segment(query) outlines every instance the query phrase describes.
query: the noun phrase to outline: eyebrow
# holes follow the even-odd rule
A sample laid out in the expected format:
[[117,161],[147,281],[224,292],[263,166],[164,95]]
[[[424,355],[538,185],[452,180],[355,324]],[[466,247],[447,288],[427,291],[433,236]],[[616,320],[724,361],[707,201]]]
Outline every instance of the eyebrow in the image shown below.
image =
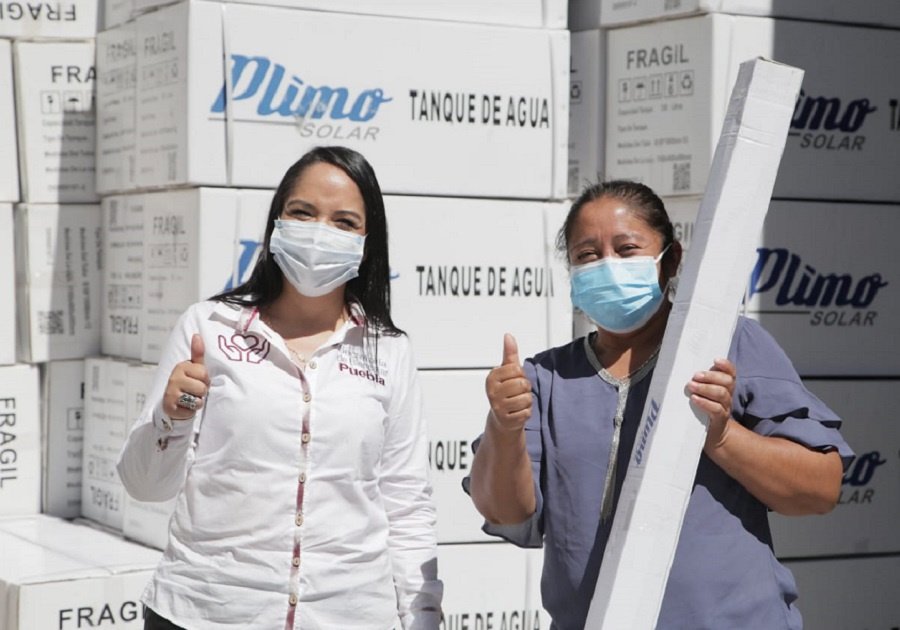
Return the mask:
[[[614,245],[623,241],[634,241],[639,242],[642,246],[646,244],[646,238],[642,236],[639,232],[627,232],[623,233],[617,234],[612,238]],[[589,236],[571,245],[571,248],[577,248],[589,244],[598,242],[598,239],[593,236]]]

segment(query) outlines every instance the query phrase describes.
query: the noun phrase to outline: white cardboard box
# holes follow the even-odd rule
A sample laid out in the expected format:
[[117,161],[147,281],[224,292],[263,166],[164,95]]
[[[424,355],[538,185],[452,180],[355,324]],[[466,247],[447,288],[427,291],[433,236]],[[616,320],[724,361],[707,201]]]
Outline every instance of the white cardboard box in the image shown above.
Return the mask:
[[897,334],[897,323],[900,319],[900,272],[893,237],[900,228],[900,205],[774,201],[768,214],[748,289],[747,315],[759,320],[781,345],[802,376],[895,376],[900,374],[900,338]]
[[727,354],[746,277],[753,263],[754,251],[746,235],[759,233],[762,227],[803,72],[795,68],[759,59],[742,64],[729,106],[696,225],[695,241],[687,256],[648,393],[633,453],[626,473],[585,628],[625,628],[641,630],[655,627],[706,433],[707,417],[691,407],[683,389],[697,369],[705,369],[713,358]]
[[0,181],[0,202],[7,201],[14,202],[19,200],[18,152],[17,152],[14,96],[12,67],[12,48],[10,42],[0,39],[0,173],[4,174]]
[[541,550],[525,550],[506,543],[438,545],[439,578],[444,582],[443,617],[441,628],[479,630],[529,630],[550,628],[549,615],[543,610],[536,584],[540,582]]
[[272,195],[271,191],[201,188],[147,194],[143,196],[144,216],[144,248],[142,360],[148,363],[156,363],[177,319],[189,305],[237,285],[248,278],[260,249]]
[[101,202],[103,262],[103,290],[101,300],[101,350],[104,355],[139,359],[141,355],[144,260],[144,244],[143,195],[116,195],[103,198]]
[[23,200],[32,203],[89,203],[97,200],[95,189],[95,109],[94,105],[95,53],[94,41],[79,42],[15,42],[14,51],[20,168]]
[[136,24],[132,23],[98,33],[96,40],[97,70],[96,86],[97,118],[96,183],[96,189],[106,194],[128,190],[134,187],[136,172],[136,107],[137,59]]
[[[102,21],[102,26],[103,32],[125,23],[132,19],[136,15],[135,0],[104,0],[103,4]],[[101,33],[96,35],[100,37]]]
[[[299,9],[417,19],[442,20],[525,27],[567,29],[567,0],[457,0],[453,2],[438,0],[382,0],[362,3],[357,0],[247,0],[248,4],[273,5]],[[170,3],[165,0],[134,0],[135,12],[143,12]]]
[[42,512],[54,516],[71,519],[81,515],[82,474],[84,423],[84,385],[85,361],[79,360],[52,361],[45,364],[42,373],[43,403],[42,415],[43,449],[42,484]]
[[520,356],[526,357],[572,339],[571,308],[568,293],[568,280],[563,263],[547,246],[561,224],[565,204],[501,200],[388,196],[385,200],[390,234],[392,316],[396,324],[410,334],[419,368],[483,368],[498,365],[502,357],[503,334],[512,332],[519,344]]
[[571,34],[570,104],[569,121],[568,188],[569,197],[577,197],[586,186],[601,180],[604,172],[605,149],[606,63],[607,48],[605,31],[595,29]]
[[32,517],[0,520],[0,555],[4,560],[0,567],[0,624],[6,630],[75,630],[96,627],[110,627],[132,630],[139,630],[143,627],[142,608],[139,598],[159,558],[159,552],[123,540],[119,537],[87,527],[44,515],[37,515]]
[[14,236],[14,223],[13,208],[11,204],[0,203],[0,365],[13,364],[16,360],[16,286]]
[[[326,144],[343,144],[361,151],[373,165],[384,193],[548,199],[566,197],[569,38],[566,30],[530,29],[351,15],[193,0],[140,16],[136,21],[138,47],[136,188],[149,188],[188,184],[274,188],[287,168],[310,147]],[[110,121],[100,118],[99,153],[105,153]],[[230,61],[227,83],[222,56]],[[354,46],[335,46],[336,41],[352,41]],[[100,56],[101,75],[107,61]]]
[[50,2],[29,2],[25,0],[4,0],[0,5],[0,38],[44,39],[48,38],[69,39],[93,38],[97,32],[99,13],[99,0],[66,0]]
[[900,619],[900,600],[897,596],[897,577],[900,573],[900,556],[888,556],[796,561],[785,563],[796,578],[799,593],[798,606],[801,612],[805,628],[820,630],[871,630],[880,629],[891,630],[897,627]]
[[[164,549],[168,541],[169,523],[176,499],[160,502],[141,502],[130,497],[126,491],[123,495],[124,505],[123,533],[125,537],[145,545],[158,549]],[[128,431],[140,414],[150,393],[156,369],[155,365],[144,364],[140,365],[129,365],[127,369],[126,396],[126,416]]]
[[129,363],[114,359],[97,357],[85,359],[85,381],[82,504],[81,515],[116,531],[122,531],[125,491],[116,469],[116,463],[131,424],[127,412],[127,379]]
[[900,391],[895,380],[827,380],[805,379],[805,385],[836,411],[843,420],[841,434],[854,450],[855,458],[844,475],[841,493],[837,507],[831,512],[822,516],[788,517],[769,512],[775,550],[779,557],[793,558],[883,553],[900,553],[900,530],[896,525],[900,520],[900,424],[893,421],[894,410],[900,402]]
[[791,0],[786,2],[775,0],[629,0],[570,0],[569,26],[573,31],[599,27],[614,27],[633,22],[655,21],[704,13],[720,13],[755,16],[786,18],[812,21],[900,26],[900,15],[893,0],[871,0],[861,3],[849,3],[844,0]]
[[97,205],[23,205],[16,206],[15,215],[16,280],[17,288],[18,356],[21,361],[32,362],[84,357],[98,352],[100,340],[99,304],[101,276],[100,211]]
[[472,501],[462,488],[462,479],[470,474],[474,453],[471,445],[483,431],[489,406],[484,392],[484,382],[487,375],[487,370],[421,370],[419,374],[429,441],[430,476],[434,492],[433,497],[438,512],[437,529],[438,543],[471,543],[499,540],[482,532],[483,517],[477,512]]
[[[41,449],[39,376],[37,367],[25,365],[0,366],[0,516],[36,514],[40,511],[41,477]],[[4,567],[8,560],[4,557]]]
[[[898,31],[785,20],[712,15],[611,30],[609,34],[606,167],[608,176],[641,180],[662,196],[702,194],[729,93],[740,61],[761,55],[805,69],[805,81],[791,121],[791,128],[774,194],[783,198],[897,201],[894,166],[899,160],[897,93],[884,77],[896,74],[891,61],[900,54]],[[813,46],[809,42],[828,42],[828,46]]]

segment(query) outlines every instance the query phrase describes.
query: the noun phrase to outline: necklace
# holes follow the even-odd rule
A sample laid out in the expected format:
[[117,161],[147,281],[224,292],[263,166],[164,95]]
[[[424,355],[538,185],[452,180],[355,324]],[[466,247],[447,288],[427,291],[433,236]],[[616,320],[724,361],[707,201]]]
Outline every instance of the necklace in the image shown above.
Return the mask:
[[661,347],[661,343],[657,345],[653,351],[643,363],[623,377],[616,377],[603,365],[598,351],[596,345],[597,333],[595,332],[589,336],[589,346],[596,359],[598,366],[610,377],[618,381],[629,381],[648,367],[648,365],[656,359]]
[[286,344],[289,352],[292,358],[296,363],[302,367],[306,365],[307,361],[305,357]]

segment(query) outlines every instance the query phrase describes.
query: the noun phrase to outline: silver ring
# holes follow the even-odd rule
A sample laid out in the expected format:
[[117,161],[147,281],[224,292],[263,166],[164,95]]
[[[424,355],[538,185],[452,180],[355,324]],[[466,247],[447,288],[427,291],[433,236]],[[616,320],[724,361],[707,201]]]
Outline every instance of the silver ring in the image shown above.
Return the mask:
[[177,406],[190,410],[195,411],[201,398],[188,393],[182,393],[176,402]]

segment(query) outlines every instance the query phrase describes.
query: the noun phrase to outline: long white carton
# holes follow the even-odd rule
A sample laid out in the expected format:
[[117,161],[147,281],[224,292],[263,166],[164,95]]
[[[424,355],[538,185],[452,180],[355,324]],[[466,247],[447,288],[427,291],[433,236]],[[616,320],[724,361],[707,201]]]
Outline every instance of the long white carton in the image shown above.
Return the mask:
[[131,424],[127,414],[127,385],[128,363],[110,358],[97,357],[85,359],[84,441],[83,446],[83,476],[81,502],[81,515],[116,531],[122,531],[125,491],[116,469],[116,463]]
[[806,21],[900,26],[900,15],[893,0],[872,0],[860,3],[851,3],[840,0],[629,0],[584,0],[570,2],[569,24],[573,31],[600,27],[616,27],[635,22],[656,21],[699,14],[716,13],[797,19]]
[[23,515],[40,513],[41,473],[41,448],[39,376],[37,366],[15,365],[0,367],[0,516]]
[[649,391],[632,456],[627,470],[585,628],[622,628],[651,630],[655,626],[706,434],[707,417],[691,408],[683,389],[695,372],[727,353],[744,287],[743,282],[752,266],[754,253],[747,235],[761,231],[803,71],[757,58],[741,65],[695,228],[694,242],[686,258]]
[[147,363],[156,363],[177,319],[189,305],[236,286],[247,279],[259,254],[272,195],[271,191],[200,188],[148,194],[143,196],[144,226],[143,322],[141,359]]
[[32,203],[89,203],[97,200],[95,189],[95,109],[94,105],[95,51],[94,41],[79,42],[15,42],[14,50],[20,167],[23,200]]
[[[273,189],[289,166],[311,146],[341,143],[361,151],[373,164],[384,193],[549,199],[566,197],[569,38],[566,30],[529,29],[353,15],[191,0],[140,16],[136,21],[138,48],[135,187],[143,189],[181,185],[238,186]],[[100,117],[99,152],[105,154],[110,122]],[[108,60],[98,57],[101,75]]]
[[11,204],[0,203],[0,365],[16,363],[16,287],[14,243],[14,221],[13,208]]
[[137,59],[136,24],[131,23],[98,34],[96,39],[97,71],[96,83],[97,121],[96,188],[106,194],[134,188],[136,172],[136,109]]
[[71,519],[81,515],[81,503],[83,468],[84,406],[84,385],[85,361],[80,360],[53,361],[46,363],[42,372],[43,406],[42,412],[43,452],[42,481],[42,512],[54,516]]
[[487,370],[421,370],[419,374],[423,399],[423,412],[426,419],[429,442],[429,454],[430,474],[438,516],[437,525],[438,543],[463,543],[493,541],[498,540],[483,533],[481,529],[484,519],[477,511],[468,495],[464,493],[461,486],[463,478],[470,474],[474,455],[472,444],[483,431],[488,407],[484,393],[484,382],[487,375]]
[[103,198],[101,204],[103,245],[103,293],[101,299],[101,352],[106,355],[139,359],[141,355],[142,325],[144,240],[143,195],[118,195]]
[[773,201],[767,217],[748,287],[747,315],[756,319],[777,339],[802,376],[895,376],[900,374],[900,338],[897,334],[897,323],[900,318],[900,271],[893,236],[900,228],[900,205]]
[[3,176],[0,180],[0,202],[7,201],[12,202],[19,201],[19,188],[18,157],[16,139],[16,131],[12,63],[12,50],[11,43],[0,39],[0,172]]
[[572,339],[571,314],[565,267],[547,246],[562,222],[563,203],[390,196],[385,199],[389,228],[391,264],[392,315],[396,324],[410,334],[419,368],[486,368],[499,364],[504,334],[509,331],[517,338],[521,356],[525,357]]
[[0,4],[0,38],[45,39],[49,38],[64,39],[82,39],[94,37],[98,29],[99,7],[99,0],[62,0],[47,2],[37,2],[25,0],[3,0]]
[[32,517],[0,520],[0,611],[0,625],[6,630],[73,630],[108,627],[137,630],[143,628],[142,607],[139,598],[159,558],[159,552],[123,540],[119,537],[88,527],[45,515],[37,515]]
[[[321,11],[417,19],[442,20],[525,27],[567,29],[567,0],[457,0],[450,2],[439,0],[382,0],[362,3],[357,0],[245,0],[248,4],[270,5]],[[172,0],[134,0],[134,12],[140,13],[167,4]]]
[[[162,502],[143,502],[133,499],[126,491],[123,495],[124,507],[123,533],[126,538],[157,549],[164,549],[168,540],[169,523],[175,504],[175,499]],[[129,430],[143,409],[151,389],[156,370],[156,365],[142,364],[144,365],[129,365],[127,369],[126,392],[126,420]]]
[[[900,161],[900,111],[894,86],[883,78],[896,74],[893,62],[900,54],[898,31],[764,18],[717,15],[667,21],[609,31],[606,175],[643,181],[662,196],[701,194],[704,190],[718,132],[740,60],[761,55],[806,69],[803,88],[796,102],[790,132],[774,194],[784,198],[842,200],[898,201],[894,164]],[[828,42],[828,46],[812,46],[809,42]]]
[[865,557],[838,559],[833,558],[796,561],[785,563],[796,579],[799,593],[798,606],[801,612],[805,628],[844,630],[891,629],[897,627],[900,616],[900,600],[897,596],[897,577],[900,573],[900,555],[882,557]]
[[894,421],[894,410],[900,402],[900,389],[893,380],[827,380],[805,379],[804,384],[823,400],[845,420],[840,432],[854,450],[855,456],[844,476],[838,506],[831,512],[823,516],[787,517],[771,512],[769,517],[776,553],[781,557],[793,558],[885,553],[900,553],[900,530],[895,526],[900,520],[900,424]]
[[569,120],[568,187],[569,196],[577,197],[585,186],[595,182],[602,177],[604,170],[605,149],[606,63],[606,31],[595,29],[571,34],[570,105]]
[[15,208],[15,231],[17,291],[18,352],[19,360],[27,362],[40,362],[59,359],[80,358],[99,352],[100,339],[99,304],[101,273],[100,213],[97,205],[23,205]]

